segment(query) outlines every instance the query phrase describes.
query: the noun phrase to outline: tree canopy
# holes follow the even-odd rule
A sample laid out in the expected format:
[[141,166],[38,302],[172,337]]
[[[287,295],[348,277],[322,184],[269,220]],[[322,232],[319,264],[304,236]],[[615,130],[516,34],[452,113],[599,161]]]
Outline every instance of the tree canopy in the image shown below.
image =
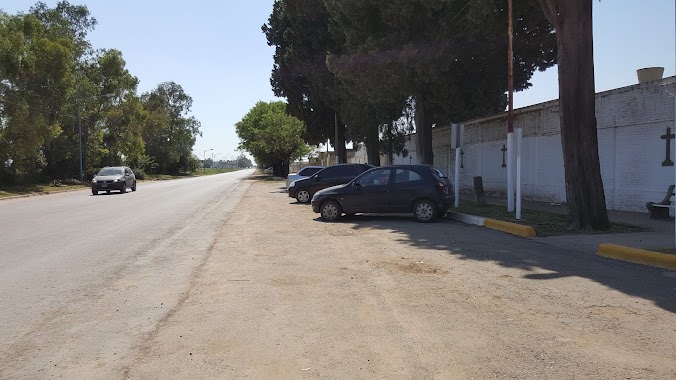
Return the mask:
[[123,164],[151,172],[187,171],[196,166],[191,150],[199,133],[199,122],[189,115],[192,100],[177,83],[169,82],[161,84],[149,94],[137,94],[138,79],[128,71],[122,52],[116,49],[94,50],[86,36],[98,23],[86,7],[60,0],[52,9],[40,1],[26,13],[11,15],[0,12],[0,164],[0,182],[7,183],[19,177],[79,178],[80,141],[82,141],[83,171],[88,176],[102,166]]
[[236,125],[236,130],[241,142],[239,147],[251,153],[258,165],[267,166],[272,166],[276,175],[284,177],[288,174],[289,163],[306,155],[311,152],[310,148],[303,140],[303,135],[305,131],[305,126],[302,121],[286,112],[286,104],[280,101],[267,103],[259,101]]
[[[506,3],[495,0],[484,0],[473,2],[454,0],[439,1],[399,0],[384,2],[373,0],[325,0],[331,22],[331,28],[335,41],[342,41],[342,45],[328,55],[328,67],[334,73],[359,101],[380,104],[404,104],[407,98],[412,98],[415,111],[418,157],[424,163],[432,163],[431,130],[433,124],[444,124],[505,110],[506,102],[507,72]],[[527,0],[515,0],[515,44],[520,47],[515,54],[515,89],[525,89],[530,85],[528,81],[536,69],[543,70],[555,63],[555,42],[551,26],[538,10],[538,4]]]

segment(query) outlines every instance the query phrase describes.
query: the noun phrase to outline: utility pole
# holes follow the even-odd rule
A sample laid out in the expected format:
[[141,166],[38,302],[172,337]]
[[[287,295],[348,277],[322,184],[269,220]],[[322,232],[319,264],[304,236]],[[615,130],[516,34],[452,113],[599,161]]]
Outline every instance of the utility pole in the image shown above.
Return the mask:
[[514,139],[513,122],[513,0],[508,0],[508,106],[507,129],[507,200],[508,212],[514,212],[514,189],[513,166]]

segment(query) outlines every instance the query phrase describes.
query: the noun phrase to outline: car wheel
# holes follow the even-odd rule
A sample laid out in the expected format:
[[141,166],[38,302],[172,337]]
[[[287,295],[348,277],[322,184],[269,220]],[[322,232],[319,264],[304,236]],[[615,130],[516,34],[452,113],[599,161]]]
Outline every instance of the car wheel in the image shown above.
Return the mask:
[[121,188],[120,191],[122,194],[126,193],[127,189],[126,183],[124,183]]
[[136,182],[135,180],[131,188],[132,192],[135,192],[136,190]]
[[414,206],[413,213],[417,220],[424,223],[432,222],[437,214],[436,207],[434,203],[428,200],[422,200],[417,202],[416,202]]
[[299,189],[296,194],[296,198],[299,203],[306,203],[310,201],[310,194],[308,190],[306,189]]
[[92,189],[92,195],[96,196],[97,194],[98,196],[98,191],[94,189]]
[[342,213],[341,207],[339,203],[335,201],[327,201],[321,205],[320,212],[321,218],[325,221],[331,222],[338,219]]

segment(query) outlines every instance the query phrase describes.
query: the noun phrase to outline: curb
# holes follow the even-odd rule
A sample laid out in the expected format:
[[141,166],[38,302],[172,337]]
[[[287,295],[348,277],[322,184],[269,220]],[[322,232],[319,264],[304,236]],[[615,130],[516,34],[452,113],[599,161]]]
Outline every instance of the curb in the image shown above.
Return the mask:
[[467,214],[450,211],[448,215],[450,219],[473,225],[480,226],[523,237],[533,237],[538,236],[532,227],[514,223]]
[[468,214],[458,213],[452,211],[448,213],[448,218],[454,220],[462,222],[468,224],[479,226],[484,226],[484,218],[482,217],[472,215]]
[[486,218],[484,222],[485,227],[527,238],[537,236],[536,232],[532,227],[500,220],[490,219]]
[[599,244],[598,248],[597,255],[629,262],[657,267],[667,269],[676,270],[676,255],[665,254],[641,249],[611,244]]

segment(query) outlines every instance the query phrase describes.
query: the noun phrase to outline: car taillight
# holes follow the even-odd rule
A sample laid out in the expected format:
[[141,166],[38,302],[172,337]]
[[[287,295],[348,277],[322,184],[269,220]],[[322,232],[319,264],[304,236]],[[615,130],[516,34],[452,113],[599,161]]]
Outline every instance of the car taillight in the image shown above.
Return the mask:
[[437,189],[441,192],[445,194],[448,194],[449,190],[443,183],[439,182],[438,182],[436,186]]

